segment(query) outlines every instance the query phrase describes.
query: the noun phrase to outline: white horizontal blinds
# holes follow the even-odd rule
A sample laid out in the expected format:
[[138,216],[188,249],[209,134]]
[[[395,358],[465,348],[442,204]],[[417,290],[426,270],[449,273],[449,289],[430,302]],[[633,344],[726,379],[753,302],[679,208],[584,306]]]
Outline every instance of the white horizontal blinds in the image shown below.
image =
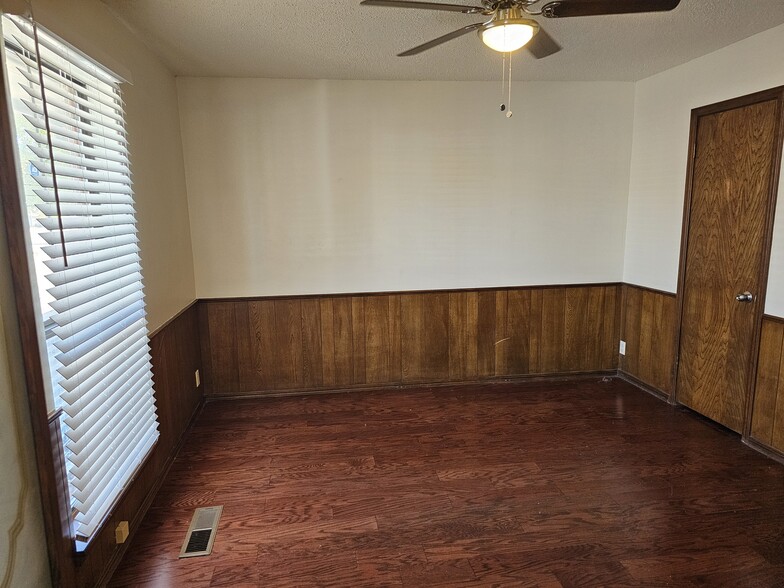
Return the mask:
[[3,28],[8,69],[14,71],[14,104],[25,130],[17,135],[29,162],[26,196],[31,218],[31,232],[37,232],[38,283],[47,285],[42,295],[51,365],[55,366],[68,466],[76,538],[88,541],[158,438],[137,231],[122,100],[115,78],[39,27],[37,40],[30,21],[4,16]]

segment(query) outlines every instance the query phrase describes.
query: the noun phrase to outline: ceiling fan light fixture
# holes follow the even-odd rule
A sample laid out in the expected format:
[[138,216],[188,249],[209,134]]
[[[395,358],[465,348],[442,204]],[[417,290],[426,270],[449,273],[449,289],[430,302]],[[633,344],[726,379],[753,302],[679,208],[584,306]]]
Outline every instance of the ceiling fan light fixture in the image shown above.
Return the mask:
[[498,25],[482,30],[480,34],[483,42],[493,50],[504,53],[516,51],[524,46],[530,41],[534,34],[534,28],[530,25],[526,24],[508,23],[510,24]]
[[485,45],[498,52],[506,53],[515,51],[526,45],[539,30],[538,22],[523,17],[522,12],[518,7],[507,9],[499,9],[491,21],[482,26],[478,32]]

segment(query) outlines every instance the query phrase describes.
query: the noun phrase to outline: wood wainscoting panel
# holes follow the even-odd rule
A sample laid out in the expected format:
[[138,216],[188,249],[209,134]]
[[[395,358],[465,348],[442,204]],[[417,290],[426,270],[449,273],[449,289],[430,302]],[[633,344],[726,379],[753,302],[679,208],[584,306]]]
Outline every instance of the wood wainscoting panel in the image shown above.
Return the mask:
[[764,315],[762,327],[759,358],[751,425],[751,439],[784,455],[784,319]]
[[449,381],[449,293],[418,293],[401,295],[401,319],[402,383],[415,383],[433,381]]
[[616,370],[620,320],[621,285],[615,284],[320,296],[204,300],[200,302],[206,394],[220,396],[452,382],[472,382],[498,378],[608,371]]
[[623,285],[621,340],[626,341],[626,354],[620,358],[620,371],[667,397],[671,396],[674,390],[674,370],[676,355],[675,343],[677,322],[676,317],[676,298],[674,294],[628,284]]
[[103,585],[118,563],[128,543],[117,545],[115,539],[115,528],[120,521],[129,521],[132,536],[138,527],[179,448],[183,436],[201,403],[203,386],[196,388],[194,370],[202,369],[199,342],[198,308],[195,302],[150,336],[153,377],[160,436],[149,457],[120,498],[109,519],[102,527],[99,533],[91,542],[84,554],[75,559],[76,586],[94,586]]

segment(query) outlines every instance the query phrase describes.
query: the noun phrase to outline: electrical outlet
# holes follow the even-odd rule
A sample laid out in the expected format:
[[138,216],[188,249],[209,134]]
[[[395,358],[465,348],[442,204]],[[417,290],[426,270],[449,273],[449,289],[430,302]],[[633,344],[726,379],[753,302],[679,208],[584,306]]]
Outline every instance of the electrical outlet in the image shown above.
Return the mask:
[[115,534],[116,544],[120,544],[124,543],[127,539],[129,535],[129,525],[128,521],[121,521],[117,526],[115,530]]
[[196,370],[195,371],[195,382],[197,389],[200,385],[200,373],[198,369]]
[[624,340],[620,340],[619,352],[621,355],[625,355],[626,353],[626,343]]

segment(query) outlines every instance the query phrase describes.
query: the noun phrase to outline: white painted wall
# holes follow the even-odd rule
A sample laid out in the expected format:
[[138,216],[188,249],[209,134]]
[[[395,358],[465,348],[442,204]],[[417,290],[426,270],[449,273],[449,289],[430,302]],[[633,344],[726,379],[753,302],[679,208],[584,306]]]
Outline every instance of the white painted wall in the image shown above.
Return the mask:
[[[623,278],[625,282],[676,292],[687,158],[690,111],[694,108],[784,84],[784,26],[779,26],[705,56],[636,83],[634,129],[626,237],[626,249]],[[784,177],[780,187],[766,308],[766,313],[784,317]]]
[[[0,483],[0,586],[19,588],[44,588],[50,584],[49,567],[45,541],[38,482],[32,440],[13,289],[8,271],[8,254],[6,240],[3,235],[0,239],[0,469],[2,476]],[[3,214],[0,209],[0,226],[4,226]]]
[[622,274],[634,86],[628,83],[523,83],[514,87],[512,120],[498,112],[500,84],[483,82],[406,82],[177,78],[198,297],[223,297],[618,281]]

